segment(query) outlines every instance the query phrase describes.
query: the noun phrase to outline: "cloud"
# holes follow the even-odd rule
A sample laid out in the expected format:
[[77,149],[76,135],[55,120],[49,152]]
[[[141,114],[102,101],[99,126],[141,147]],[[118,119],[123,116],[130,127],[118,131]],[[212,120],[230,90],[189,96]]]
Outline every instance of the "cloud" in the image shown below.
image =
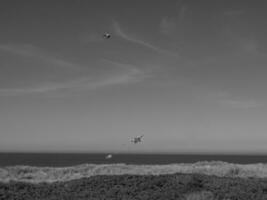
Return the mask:
[[149,76],[141,70],[136,67],[137,66],[131,65],[109,60],[103,60],[103,62],[116,68],[112,73],[102,73],[99,77],[95,77],[91,74],[87,76],[82,77],[65,81],[57,82],[53,82],[37,83],[30,87],[12,88],[0,88],[0,96],[13,96],[35,94],[44,94],[56,92],[73,91],[93,90],[111,86],[118,85],[124,85],[130,83],[135,83],[143,80]]
[[259,49],[259,45],[258,41],[257,41],[253,39],[245,39],[244,37],[244,39],[240,41],[240,46],[241,50],[242,50],[247,53],[254,54],[258,54],[260,53]]
[[174,19],[172,19],[168,17],[164,17],[164,19],[163,17],[160,23],[160,32],[165,35],[169,35],[173,33],[175,30],[177,25]]
[[30,87],[18,88],[4,88],[0,89],[0,96],[13,96],[30,94],[37,93],[43,93],[56,91],[69,88],[68,89],[72,88],[80,82],[81,81],[75,80],[77,81],[63,82],[59,83],[53,82],[41,84],[34,86]]
[[210,93],[209,97],[212,98],[212,97],[220,104],[224,106],[229,106],[235,108],[245,108],[243,109],[250,108],[254,108],[263,106],[263,103],[255,100],[254,99],[250,99],[243,97],[237,96],[228,92],[224,90],[225,91],[218,91],[211,93]]
[[129,71],[129,74],[134,75],[144,75],[144,72],[135,66],[136,65],[127,64],[115,61],[108,59],[102,59],[103,62],[107,63],[122,69]]
[[152,74],[147,72],[143,69],[142,70],[136,66],[131,64],[122,63],[120,62],[107,59],[103,59],[102,61],[108,64],[117,67],[120,72],[117,78],[110,80],[106,81],[108,82],[115,83],[126,83],[135,82],[139,82],[152,76]]
[[188,10],[188,7],[185,5],[181,5],[178,13],[178,20],[181,22],[185,19],[187,10]]
[[8,52],[14,54],[25,57],[28,57],[37,58],[43,61],[43,62],[47,62],[56,66],[61,67],[72,69],[77,69],[81,66],[78,65],[67,61],[48,54],[43,51],[42,49],[30,44],[12,45],[14,44],[0,44],[0,51]]
[[131,36],[123,31],[121,27],[117,21],[113,20],[112,23],[112,27],[115,33],[115,34],[124,39],[133,43],[140,45],[144,47],[152,50],[160,54],[162,54],[174,57],[179,57],[179,54],[168,50],[163,49],[145,41]]
[[224,38],[225,44],[229,47],[229,51],[232,52],[240,54],[247,54],[259,56],[265,56],[261,51],[261,42],[258,37],[254,37],[250,35],[245,34],[233,26],[237,26],[233,24],[232,23],[230,19],[224,26],[222,30],[222,35]]
[[219,106],[223,106],[224,108],[228,107],[229,108],[243,109],[256,108],[261,107],[265,105],[263,101],[257,98],[250,98],[244,95],[237,95],[236,93],[230,92],[227,89],[221,90],[217,88],[215,91],[215,89],[211,87],[209,88],[205,87],[201,87],[201,85],[195,85],[196,93],[194,94],[198,95],[196,97],[200,98],[206,102],[210,102],[214,103]]
[[104,37],[103,39],[102,34],[94,32],[90,33],[89,33],[81,35],[80,40],[83,43],[95,43],[102,42],[104,41]]
[[183,4],[182,5],[180,1],[179,5],[177,5],[178,9],[177,13],[174,14],[176,15],[171,17],[169,16],[165,16],[160,20],[159,27],[161,33],[167,36],[174,36],[174,34],[177,38],[177,33],[183,29],[184,24],[186,16],[188,10],[188,6]]
[[225,16],[229,16],[230,17],[235,16],[239,16],[245,13],[245,10],[236,10],[230,9],[232,10],[228,10],[223,13]]
[[254,108],[258,107],[263,106],[263,104],[252,100],[239,100],[227,99],[223,99],[219,101],[222,105],[226,105],[236,108]]

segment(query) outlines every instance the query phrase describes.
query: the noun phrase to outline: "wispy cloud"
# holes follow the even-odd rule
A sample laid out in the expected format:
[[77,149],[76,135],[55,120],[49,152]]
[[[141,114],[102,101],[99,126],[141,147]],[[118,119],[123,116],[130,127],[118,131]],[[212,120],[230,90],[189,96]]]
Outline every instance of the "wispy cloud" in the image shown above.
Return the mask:
[[114,66],[118,67],[125,70],[129,71],[130,74],[135,75],[143,75],[144,73],[145,72],[141,70],[134,65],[130,64],[123,63],[116,61],[108,59],[102,59],[102,61],[108,64],[110,64]]
[[82,83],[82,82],[86,80],[81,79],[77,80],[64,82],[49,82],[41,84],[35,84],[35,86],[19,88],[1,88],[0,91],[0,96],[15,96],[22,95],[43,93],[57,91],[65,89],[69,89],[73,88]]
[[152,75],[152,74],[147,72],[144,68],[142,69],[141,69],[135,65],[124,63],[112,60],[107,59],[103,59],[102,61],[117,68],[119,68],[119,71],[121,71],[121,78],[119,79],[122,83],[133,82],[138,82],[151,77]]
[[117,21],[113,20],[112,23],[112,27],[115,33],[115,34],[124,39],[131,42],[142,46],[152,50],[160,54],[162,54],[174,57],[179,57],[179,54],[175,52],[170,51],[165,49],[163,49],[154,45],[150,43],[135,37],[134,37],[123,31],[121,27]]
[[[242,37],[240,36],[236,33],[230,30],[226,31],[227,41],[232,50],[237,53],[240,54],[244,55],[244,54],[261,56],[262,55],[263,55],[261,51],[260,50],[260,45],[259,41],[254,38],[248,37]],[[266,56],[265,54],[264,56]]]
[[167,17],[163,17],[160,23],[160,32],[165,35],[169,35],[173,33],[175,31],[177,24],[173,18]]
[[239,100],[227,99],[223,99],[219,101],[222,105],[226,105],[236,108],[254,108],[262,106],[264,104],[251,100]]
[[265,104],[261,99],[257,98],[249,97],[245,95],[239,95],[230,91],[226,89],[222,90],[217,88],[216,89],[212,87],[203,87],[200,85],[192,85],[192,88],[194,88],[194,91],[195,97],[201,99],[202,101],[214,103],[216,105],[223,108],[247,109],[250,109],[257,108],[265,106]]
[[235,16],[239,16],[245,13],[245,10],[239,10],[229,9],[231,10],[226,10],[224,13],[225,16],[229,16],[230,17]]
[[106,64],[116,68],[112,73],[104,73],[97,77],[94,77],[91,73],[90,75],[66,81],[57,82],[53,82],[35,83],[34,86],[25,87],[17,88],[0,88],[0,96],[13,96],[35,94],[44,94],[58,92],[70,91],[68,92],[75,91],[94,90],[116,85],[122,85],[139,82],[150,76],[135,66],[130,64],[126,64],[115,61],[109,60],[101,60]]
[[181,3],[183,2],[179,2],[177,5],[178,10],[176,14],[173,16],[164,16],[161,20],[159,24],[159,28],[161,33],[167,36],[176,35],[177,35],[176,33],[180,31],[183,27],[183,26],[186,16],[188,10],[188,6],[184,4]]
[[216,91],[218,92],[213,92],[211,96],[210,94],[209,97],[214,98],[220,105],[235,108],[243,108],[243,109],[260,107],[263,106],[263,103],[257,100],[244,97],[237,96],[226,91],[219,91],[221,92]]
[[14,54],[21,56],[28,57],[37,58],[43,61],[43,62],[47,62],[56,66],[61,67],[72,69],[76,69],[80,67],[79,65],[72,63],[63,59],[58,58],[54,56],[50,55],[42,50],[42,49],[30,44],[22,44],[18,45],[10,44],[0,44],[0,51],[8,52]]
[[247,53],[254,54],[260,54],[259,48],[259,44],[258,41],[257,41],[254,39],[243,38],[242,40],[241,38],[240,45],[241,50],[242,50]]
[[178,19],[180,22],[184,20],[186,16],[186,14],[188,10],[188,6],[184,4],[181,4],[179,7],[178,15]]
[[80,37],[80,41],[83,43],[93,43],[102,42],[104,41],[104,37],[103,39],[102,34],[96,32],[92,32],[90,33],[86,33],[81,35]]

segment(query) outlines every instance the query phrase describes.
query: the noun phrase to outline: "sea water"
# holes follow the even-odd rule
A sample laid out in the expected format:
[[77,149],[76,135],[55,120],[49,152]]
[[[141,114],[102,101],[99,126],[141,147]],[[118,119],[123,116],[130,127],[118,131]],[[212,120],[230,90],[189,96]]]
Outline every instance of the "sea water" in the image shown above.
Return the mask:
[[195,154],[113,154],[112,159],[106,159],[107,154],[78,153],[0,153],[0,167],[7,166],[19,165],[38,166],[44,166],[59,167],[70,166],[88,163],[95,164],[103,164],[120,163],[141,165],[144,164],[152,164],[150,165],[159,164],[188,163],[192,163],[200,161],[222,161],[232,163],[242,164],[261,163],[267,163],[267,155],[227,155]]

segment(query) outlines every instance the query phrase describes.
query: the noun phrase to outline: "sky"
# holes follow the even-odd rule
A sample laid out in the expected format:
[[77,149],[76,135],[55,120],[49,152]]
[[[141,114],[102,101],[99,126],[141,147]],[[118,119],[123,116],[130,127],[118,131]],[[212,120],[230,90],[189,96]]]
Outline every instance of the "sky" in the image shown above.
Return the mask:
[[[0,152],[124,152],[171,153],[267,153],[267,96],[266,92],[267,78],[267,40],[266,1],[226,0],[153,0],[142,1],[120,0],[107,1],[99,0],[59,0],[53,1],[27,0],[23,1],[3,0],[0,7]],[[145,134],[143,142],[135,145],[130,143],[130,137]],[[106,32],[111,34],[111,38],[106,39],[102,36]]]

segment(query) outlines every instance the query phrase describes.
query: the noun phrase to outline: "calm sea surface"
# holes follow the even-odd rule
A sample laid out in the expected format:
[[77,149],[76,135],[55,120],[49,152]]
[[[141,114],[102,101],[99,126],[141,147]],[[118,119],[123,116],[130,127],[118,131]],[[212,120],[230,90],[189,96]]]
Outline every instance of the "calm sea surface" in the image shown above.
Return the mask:
[[191,163],[199,161],[223,161],[233,163],[247,164],[250,163],[267,163],[267,156],[261,155],[204,155],[182,154],[113,154],[113,157],[110,159],[105,159],[106,154],[86,154],[48,153],[0,153],[0,166],[24,165],[37,166],[52,166],[56,167],[65,166],[69,166],[87,163],[100,164],[118,163],[135,164],[160,164],[183,163]]

